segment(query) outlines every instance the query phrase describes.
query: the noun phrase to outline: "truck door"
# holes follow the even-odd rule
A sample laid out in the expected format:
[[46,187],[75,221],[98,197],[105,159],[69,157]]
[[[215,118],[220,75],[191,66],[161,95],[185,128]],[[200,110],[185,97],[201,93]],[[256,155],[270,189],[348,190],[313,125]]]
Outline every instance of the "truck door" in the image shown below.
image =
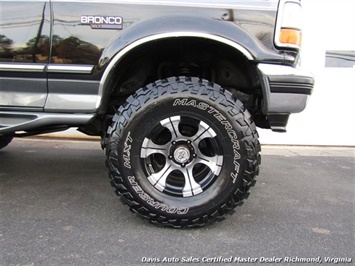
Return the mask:
[[50,50],[50,6],[48,1],[9,1],[5,0],[0,3],[0,73],[0,109],[10,110],[14,107],[17,111],[21,107],[25,109],[35,110],[43,108],[47,97],[46,67],[48,63]]

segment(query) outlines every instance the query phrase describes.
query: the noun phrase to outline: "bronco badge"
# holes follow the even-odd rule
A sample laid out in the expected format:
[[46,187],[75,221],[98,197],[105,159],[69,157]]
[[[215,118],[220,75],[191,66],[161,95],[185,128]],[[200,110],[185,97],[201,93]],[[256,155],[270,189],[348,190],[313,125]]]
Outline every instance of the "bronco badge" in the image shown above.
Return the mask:
[[81,21],[81,25],[90,25],[92,29],[110,29],[121,30],[123,27],[123,21],[122,17],[116,16],[88,16],[82,15],[80,21]]

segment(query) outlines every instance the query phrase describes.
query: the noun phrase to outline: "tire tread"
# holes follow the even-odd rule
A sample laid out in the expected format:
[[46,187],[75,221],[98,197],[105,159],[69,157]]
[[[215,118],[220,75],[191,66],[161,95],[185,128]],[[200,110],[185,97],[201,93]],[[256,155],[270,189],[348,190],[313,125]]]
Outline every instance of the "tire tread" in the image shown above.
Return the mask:
[[[200,227],[212,222],[224,220],[227,214],[231,214],[236,206],[242,205],[249,195],[250,188],[255,185],[256,177],[259,173],[259,166],[261,162],[259,153],[261,149],[255,124],[250,114],[244,107],[242,103],[218,85],[202,79],[191,77],[173,77],[165,79],[159,80],[140,89],[133,95],[127,98],[126,103],[119,107],[113,118],[113,123],[108,129],[104,144],[106,156],[106,164],[111,182],[117,193],[130,208],[131,211],[149,220],[151,223],[175,228],[194,227]],[[119,169],[110,160],[118,160],[115,151],[117,143],[121,141],[121,134],[133,114],[140,109],[148,102],[153,101],[166,93],[173,94],[183,93],[188,91],[195,95],[207,96],[211,100],[222,105],[240,126],[243,137],[241,140],[247,149],[247,168],[244,172],[242,187],[234,192],[224,204],[213,210],[193,219],[173,219],[151,212],[135,200],[127,187]],[[159,91],[161,95],[153,88],[160,87],[164,89]]]

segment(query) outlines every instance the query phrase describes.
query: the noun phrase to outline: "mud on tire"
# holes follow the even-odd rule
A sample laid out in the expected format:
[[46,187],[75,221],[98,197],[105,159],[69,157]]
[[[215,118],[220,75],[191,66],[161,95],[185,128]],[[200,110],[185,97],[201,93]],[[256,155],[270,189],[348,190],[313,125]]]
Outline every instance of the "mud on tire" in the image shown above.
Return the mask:
[[249,194],[249,190],[254,184],[259,171],[260,157],[260,146],[255,125],[250,115],[239,100],[233,98],[231,94],[215,84],[196,78],[175,77],[157,81],[141,89],[127,99],[127,103],[119,108],[105,139],[106,163],[112,183],[117,192],[132,211],[154,223],[178,228],[203,226],[214,221],[220,221],[238,205],[242,204]]

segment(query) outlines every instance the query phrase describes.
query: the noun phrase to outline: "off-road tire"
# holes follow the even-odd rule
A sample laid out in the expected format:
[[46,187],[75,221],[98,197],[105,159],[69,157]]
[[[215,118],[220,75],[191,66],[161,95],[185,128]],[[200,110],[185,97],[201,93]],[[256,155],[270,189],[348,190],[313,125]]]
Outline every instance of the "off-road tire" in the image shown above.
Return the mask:
[[139,90],[127,99],[126,103],[117,110],[104,142],[105,151],[107,158],[106,163],[112,183],[117,193],[130,208],[134,212],[154,223],[178,228],[203,226],[211,222],[223,220],[226,214],[230,213],[248,197],[250,188],[254,185],[259,172],[260,158],[260,146],[255,125],[248,111],[244,108],[242,103],[218,85],[198,78],[174,77],[155,82]]
[[9,145],[12,140],[13,140],[13,136],[11,135],[2,135],[4,136],[0,136],[0,150],[4,148]]

